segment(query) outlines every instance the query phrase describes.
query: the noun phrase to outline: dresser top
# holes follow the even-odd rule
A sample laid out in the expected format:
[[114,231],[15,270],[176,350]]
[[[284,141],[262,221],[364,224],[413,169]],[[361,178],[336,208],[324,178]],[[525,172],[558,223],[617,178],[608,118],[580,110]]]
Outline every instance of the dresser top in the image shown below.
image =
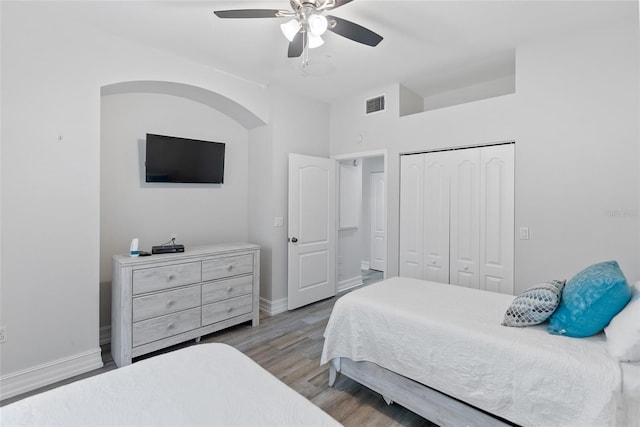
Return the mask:
[[130,265],[143,264],[176,260],[195,257],[202,257],[211,255],[228,254],[250,250],[256,250],[260,249],[259,245],[248,243],[222,243],[220,244],[204,245],[200,246],[186,247],[184,252],[177,253],[157,254],[153,254],[149,256],[144,256],[132,257],[128,255],[122,254],[113,255],[112,259],[122,265]]

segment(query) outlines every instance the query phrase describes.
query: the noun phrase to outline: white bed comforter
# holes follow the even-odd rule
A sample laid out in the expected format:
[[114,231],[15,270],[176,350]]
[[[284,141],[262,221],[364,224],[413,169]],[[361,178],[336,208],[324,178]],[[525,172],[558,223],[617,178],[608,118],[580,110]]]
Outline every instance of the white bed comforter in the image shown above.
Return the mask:
[[335,358],[346,357],[356,361],[369,361],[523,426],[574,426],[609,425],[612,393],[621,390],[621,369],[619,363],[607,355],[604,335],[580,339],[549,335],[543,325],[524,328],[501,327],[501,322],[513,296],[406,278],[391,278],[345,295],[336,302],[325,332],[325,341],[321,360],[323,364]]
[[0,423],[3,427],[14,426],[300,426],[336,426],[340,425],[328,415],[234,348],[223,344],[202,344],[143,360],[128,366],[63,386],[0,408]]

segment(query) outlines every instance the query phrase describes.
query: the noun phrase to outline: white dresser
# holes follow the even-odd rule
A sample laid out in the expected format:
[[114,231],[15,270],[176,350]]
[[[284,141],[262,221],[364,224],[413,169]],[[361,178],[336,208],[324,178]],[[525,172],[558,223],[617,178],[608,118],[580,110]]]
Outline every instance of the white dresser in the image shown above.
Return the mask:
[[158,254],[145,257],[113,256],[111,350],[114,361],[118,367],[130,364],[132,358],[250,320],[255,327],[259,322],[259,245],[240,243],[194,247],[177,254]]

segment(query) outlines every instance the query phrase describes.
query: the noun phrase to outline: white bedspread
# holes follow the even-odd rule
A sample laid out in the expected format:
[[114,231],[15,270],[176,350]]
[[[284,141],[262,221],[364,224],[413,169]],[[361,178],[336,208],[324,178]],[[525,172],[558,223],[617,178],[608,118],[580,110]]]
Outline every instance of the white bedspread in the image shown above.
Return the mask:
[[0,408],[0,423],[3,427],[16,426],[333,426],[340,425],[328,415],[234,348],[223,344],[201,344],[140,361],[128,366],[63,386]]
[[621,390],[621,369],[619,363],[607,355],[604,334],[581,339],[549,335],[543,325],[524,328],[501,327],[501,322],[513,296],[406,278],[391,278],[345,295],[336,302],[326,329],[321,364],[334,358],[346,357],[356,361],[369,361],[523,426],[584,426],[609,424],[613,392]]

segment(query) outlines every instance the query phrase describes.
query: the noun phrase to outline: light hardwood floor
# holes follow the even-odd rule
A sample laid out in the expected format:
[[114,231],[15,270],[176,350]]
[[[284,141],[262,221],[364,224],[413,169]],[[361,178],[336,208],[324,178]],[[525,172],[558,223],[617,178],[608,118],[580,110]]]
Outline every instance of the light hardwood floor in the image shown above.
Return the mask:
[[[328,413],[346,426],[435,426],[423,418],[395,404],[387,406],[381,396],[345,377],[340,377],[333,388],[328,387],[328,366],[320,366],[319,362],[323,344],[323,334],[330,312],[338,296],[292,311],[269,317],[262,315],[259,326],[251,328],[250,323],[240,325],[202,337],[201,343],[220,342],[231,345],[245,353],[265,369]],[[105,372],[115,368],[107,348],[103,355],[105,366],[101,369],[53,385],[33,392],[0,402],[3,405],[42,391],[89,376]],[[193,340],[158,352],[143,356],[135,360],[153,356],[161,352],[171,351],[191,345],[197,345]],[[366,272],[366,284],[380,279],[381,274]]]

